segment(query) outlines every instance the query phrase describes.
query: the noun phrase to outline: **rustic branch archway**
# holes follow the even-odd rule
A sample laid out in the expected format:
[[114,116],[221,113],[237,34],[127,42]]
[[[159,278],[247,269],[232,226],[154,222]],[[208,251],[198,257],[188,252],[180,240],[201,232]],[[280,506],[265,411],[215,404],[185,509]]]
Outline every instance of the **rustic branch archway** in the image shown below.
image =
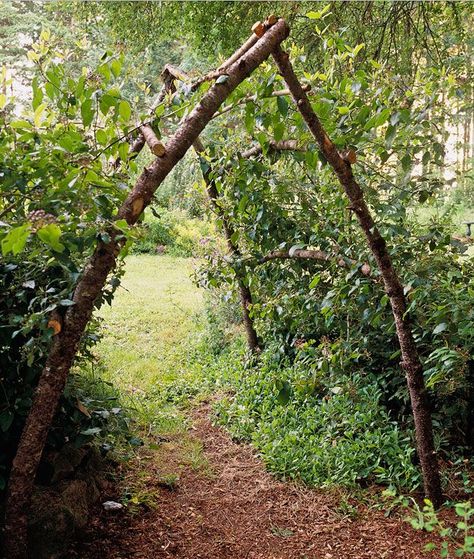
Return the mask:
[[[384,240],[378,230],[365,201],[363,192],[352,172],[353,154],[342,156],[327,135],[313,110],[310,102],[291,65],[288,55],[281,50],[280,45],[289,34],[289,27],[285,21],[271,16],[263,23],[256,24],[252,37],[218,69],[192,85],[195,89],[203,81],[217,79],[166,144],[156,143],[149,129],[143,127],[131,150],[139,151],[146,141],[153,144],[152,148],[157,157],[149,167],[144,169],[130,193],[118,211],[118,219],[125,219],[129,225],[134,225],[150,203],[156,190],[178,162],[193,144],[198,154],[204,151],[198,137],[232,91],[272,54],[296,104],[325,157],[333,169],[350,202],[350,209],[355,213],[379,268],[391,305],[402,355],[402,366],[405,371],[413,410],[418,452],[422,469],[425,493],[437,507],[442,499],[440,478],[434,445],[430,411],[423,376],[423,370],[412,332],[402,285],[393,265]],[[101,292],[123,244],[123,234],[115,227],[109,227],[110,242],[99,241],[94,253],[87,264],[77,285],[73,299],[75,304],[69,307],[51,346],[21,438],[10,476],[6,509],[5,542],[6,555],[10,559],[25,559],[27,555],[27,515],[36,473],[49,429],[76,353],[79,342],[93,311],[95,302]],[[245,312],[251,303],[251,293],[242,281],[238,280],[246,323],[249,346],[256,348],[259,342],[249,316]],[[206,183],[211,202],[218,199],[210,179]],[[238,248],[231,243],[232,232],[229,228],[226,233],[230,248],[238,257]]]

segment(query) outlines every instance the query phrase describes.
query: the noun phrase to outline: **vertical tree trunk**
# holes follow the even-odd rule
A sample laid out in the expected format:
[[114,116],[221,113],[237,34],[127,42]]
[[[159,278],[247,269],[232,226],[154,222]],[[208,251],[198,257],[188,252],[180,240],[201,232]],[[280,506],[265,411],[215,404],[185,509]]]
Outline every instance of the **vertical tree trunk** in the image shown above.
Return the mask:
[[365,201],[362,189],[353,176],[350,163],[341,156],[323,128],[289,61],[289,56],[278,46],[273,55],[279,70],[289,88],[297,107],[327,160],[334,170],[351,203],[350,207],[357,217],[382,275],[386,292],[389,296],[401,350],[403,368],[405,372],[412,406],[418,451],[423,475],[425,493],[437,508],[443,500],[437,458],[434,445],[432,423],[428,398],[424,382],[422,366],[413,336],[402,284],[394,268],[384,240],[378,230]]
[[[203,173],[203,177],[211,204],[215,213],[221,218],[225,236],[230,254],[238,258],[242,256],[241,252],[236,242],[233,241],[234,233],[233,228],[222,209],[218,204],[219,194],[216,187],[215,182],[211,177],[212,170],[210,169]],[[242,308],[242,313],[249,349],[254,352],[260,350],[260,343],[249,310],[252,304],[253,300],[250,289],[245,283],[243,275],[236,271],[236,276]],[[277,151],[287,150],[294,151],[300,150],[295,140],[278,141],[270,141],[270,149]],[[245,159],[258,155],[262,153],[262,147],[257,145],[242,153],[242,157]],[[205,152],[202,142],[198,139],[194,144],[194,149],[199,156]]]
[[[207,172],[203,171],[203,177],[210,202],[215,214],[221,218],[229,253],[238,258],[242,255],[241,254],[238,246],[233,240],[234,231],[218,202],[219,194],[215,182],[211,177],[211,168]],[[260,349],[259,339],[250,314],[250,309],[253,301],[251,292],[249,288],[245,283],[243,275],[239,272],[236,272],[236,278],[239,290],[242,310],[242,316],[246,333],[247,341],[249,348],[253,353]],[[201,141],[198,139],[194,142],[193,146],[198,156],[202,156],[205,150]]]
[[[27,555],[27,517],[37,469],[49,429],[62,393],[81,338],[92,313],[96,299],[101,293],[109,273],[114,267],[121,243],[117,238],[117,232],[113,227],[110,231],[111,242],[107,243],[100,242],[86,267],[76,288],[73,299],[75,304],[68,308],[61,331],[55,338],[39,381],[32,406],[24,428],[13,464],[8,487],[5,529],[5,548],[7,559],[25,559]],[[150,203],[157,188],[198,137],[216,111],[232,91],[261,64],[288,34],[289,29],[285,21],[280,20],[235,63],[227,69],[227,80],[211,87],[166,145],[166,153],[155,160],[149,168],[145,168],[133,189],[118,212],[118,219],[126,219],[130,225],[135,224],[145,207]]]

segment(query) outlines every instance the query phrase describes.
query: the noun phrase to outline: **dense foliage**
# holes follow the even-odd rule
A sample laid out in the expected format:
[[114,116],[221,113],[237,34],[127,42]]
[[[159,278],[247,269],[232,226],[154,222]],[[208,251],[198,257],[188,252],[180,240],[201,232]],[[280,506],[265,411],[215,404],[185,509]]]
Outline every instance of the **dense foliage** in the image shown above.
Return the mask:
[[[81,54],[59,52],[50,34],[44,31],[40,40],[29,53],[29,57],[37,66],[37,74],[32,83],[31,107],[21,107],[5,94],[0,95],[1,207],[1,288],[0,303],[2,322],[0,332],[2,369],[0,407],[1,467],[9,463],[31,402],[32,393],[45,360],[52,338],[60,327],[62,313],[72,303],[71,296],[81,271],[97,240],[114,217],[117,205],[128,189],[120,168],[115,169],[107,163],[121,153],[125,158],[128,151],[126,139],[131,112],[130,105],[113,85],[118,79],[121,63],[119,58],[105,55],[96,71],[84,70],[75,78],[66,70],[71,59]],[[99,419],[77,404],[78,396],[73,390],[63,404],[63,428],[54,442],[59,445],[69,439],[88,440],[98,429],[94,421]],[[83,359],[90,359],[90,349],[98,337],[97,324],[93,322],[83,340],[81,352]],[[119,268],[97,305],[110,298],[119,281]],[[10,79],[4,71],[2,80],[6,92]]]
[[[285,86],[270,61],[226,100],[227,112],[213,118],[200,165],[218,188],[221,213],[231,226],[239,255],[229,256],[211,220],[197,168],[188,158],[158,194],[155,210],[138,229],[136,252],[154,252],[163,245],[171,254],[206,256],[197,281],[232,299],[237,277],[253,292],[251,315],[266,348],[259,361],[232,383],[233,399],[220,405],[220,415],[235,435],[253,440],[274,472],[320,485],[375,481],[413,488],[420,479],[413,450],[411,418],[392,317],[377,269],[334,177],[286,95],[273,95]],[[84,3],[74,18],[67,3],[52,14],[62,23],[88,21],[88,35],[64,47],[46,31],[29,53],[33,75],[30,105],[22,107],[8,96],[9,78],[4,71],[0,99],[0,219],[1,351],[0,443],[16,442],[50,343],[88,256],[113,221],[123,237],[133,237],[125,223],[113,220],[143,160],[129,156],[129,141],[136,131],[136,120],[151,121],[158,135],[169,136],[210,84],[193,94],[185,83],[151,115],[143,109],[160,86],[157,68],[170,61],[191,70],[207,66],[207,53],[182,48],[186,38],[195,49],[206,41],[226,52],[246,35],[253,20],[270,9],[268,5],[204,3],[134,3]],[[445,195],[446,145],[454,106],[460,115],[472,115],[470,40],[465,27],[473,17],[468,5],[399,3],[355,4],[346,10],[342,3],[306,5],[304,14],[295,2],[277,5],[294,21],[298,46],[290,48],[297,70],[311,90],[312,105],[338,149],[356,151],[355,171],[404,282],[434,412],[438,446],[450,460],[473,456],[474,373],[472,320],[473,262],[465,253],[465,244],[452,237],[451,223],[439,218],[420,225],[420,208],[431,207]],[[63,408],[64,436],[81,441],[97,432],[106,414],[84,414],[73,390]],[[218,335],[217,318],[211,317],[210,359],[230,337]],[[301,247],[325,252],[327,259],[318,261],[293,258]],[[296,140],[300,149],[284,154],[273,151],[271,141]],[[98,334],[94,323],[83,340],[82,355],[86,361]],[[100,304],[111,299],[120,278],[120,268],[111,278]],[[166,25],[152,27],[152,37],[138,32],[159,16]],[[248,145],[259,145],[263,154],[252,158],[241,157]],[[473,192],[469,172],[463,173],[462,198]],[[91,47],[90,37],[102,39],[109,50],[103,53]],[[286,251],[289,258],[263,261],[275,250]],[[359,33],[350,23],[361,16],[366,25]],[[172,28],[173,41],[152,42]],[[229,323],[235,319],[233,307],[220,315]],[[3,469],[12,457],[0,456]],[[106,38],[100,37],[105,25],[111,31]]]

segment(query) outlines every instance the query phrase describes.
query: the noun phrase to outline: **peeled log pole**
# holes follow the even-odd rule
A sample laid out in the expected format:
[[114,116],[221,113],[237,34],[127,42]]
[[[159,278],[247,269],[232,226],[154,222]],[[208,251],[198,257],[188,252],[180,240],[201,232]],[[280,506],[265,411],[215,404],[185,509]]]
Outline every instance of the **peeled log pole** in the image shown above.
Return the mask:
[[423,368],[413,336],[410,319],[407,314],[407,306],[402,284],[394,268],[384,240],[377,228],[364,198],[363,191],[353,175],[350,163],[343,159],[323,128],[289,61],[289,56],[278,47],[272,55],[291,93],[297,107],[319,145],[321,152],[334,170],[351,203],[350,208],[356,215],[380,270],[384,283],[385,290],[390,299],[402,356],[402,366],[406,375],[413,413],[418,453],[422,470],[425,493],[436,508],[442,504],[442,491],[438,463],[434,443],[431,413],[423,375]]
[[[93,311],[95,301],[100,294],[110,271],[114,268],[122,241],[117,240],[117,232],[112,228],[110,232],[111,242],[99,242],[78,283],[73,298],[75,304],[67,309],[61,332],[55,336],[44,368],[40,378],[33,403],[23,431],[13,464],[8,487],[5,529],[5,551],[8,559],[25,559],[27,555],[27,517],[36,473],[48,432],[81,338]],[[280,20],[240,59],[228,69],[228,79],[223,83],[213,85],[186,119],[167,144],[164,156],[155,160],[149,168],[145,168],[133,189],[118,212],[118,219],[126,219],[131,226],[137,221],[146,206],[150,203],[157,188],[198,137],[219,107],[231,92],[260,65],[290,32],[286,21]]]

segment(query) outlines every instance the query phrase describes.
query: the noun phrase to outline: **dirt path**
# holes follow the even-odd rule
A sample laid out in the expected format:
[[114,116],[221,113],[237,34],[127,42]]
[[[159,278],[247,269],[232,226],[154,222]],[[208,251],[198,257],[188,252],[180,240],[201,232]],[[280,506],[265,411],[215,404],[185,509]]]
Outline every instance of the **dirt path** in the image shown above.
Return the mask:
[[[156,506],[133,516],[125,512],[113,513],[99,512],[90,532],[76,551],[76,556],[86,559],[142,559],[167,558],[190,559],[340,559],[381,558],[412,559],[431,556],[422,551],[430,536],[413,530],[401,520],[385,518],[382,512],[343,502],[334,495],[280,482],[268,474],[249,446],[235,444],[222,429],[211,426],[208,407],[203,407],[195,413],[191,439],[201,441],[205,460],[201,458],[198,464],[188,464],[182,468],[177,486],[171,490],[163,485],[163,469],[170,467],[149,456],[141,466],[145,468],[145,481]],[[172,441],[164,444],[163,450],[176,467],[179,462],[178,444]]]

